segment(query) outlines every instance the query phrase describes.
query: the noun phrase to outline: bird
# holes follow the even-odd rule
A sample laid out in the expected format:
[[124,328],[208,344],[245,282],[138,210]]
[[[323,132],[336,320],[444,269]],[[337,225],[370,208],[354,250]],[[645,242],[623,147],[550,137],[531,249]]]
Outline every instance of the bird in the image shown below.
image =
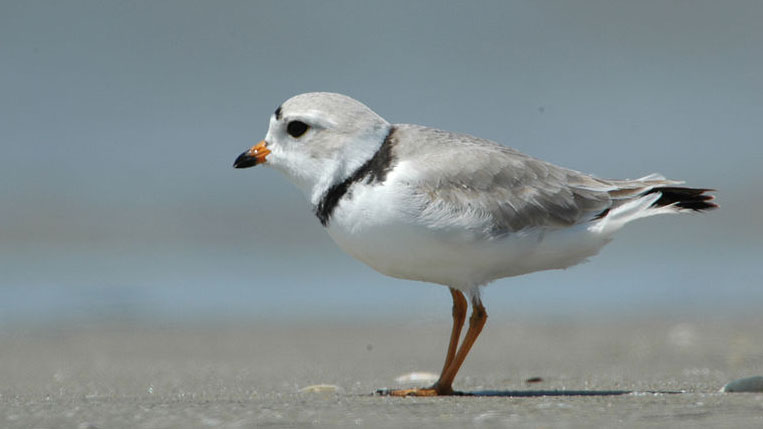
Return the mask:
[[[562,269],[584,262],[612,240],[614,232],[633,220],[659,214],[706,211],[718,207],[714,202],[713,189],[685,187],[656,173],[638,179],[608,180],[551,164],[490,140],[419,125],[392,124],[359,101],[339,93],[313,92],[296,95],[282,103],[270,117],[266,137],[237,157],[232,167],[240,169],[261,165],[278,169],[304,193],[316,218],[341,249],[382,274],[396,278],[432,283],[448,287],[452,297],[452,326],[445,361],[437,381],[427,388],[379,390],[393,396],[442,396],[464,394],[453,389],[453,381],[488,319],[480,294],[481,288],[494,280],[545,270]],[[467,330],[461,339],[470,302],[472,309]]]

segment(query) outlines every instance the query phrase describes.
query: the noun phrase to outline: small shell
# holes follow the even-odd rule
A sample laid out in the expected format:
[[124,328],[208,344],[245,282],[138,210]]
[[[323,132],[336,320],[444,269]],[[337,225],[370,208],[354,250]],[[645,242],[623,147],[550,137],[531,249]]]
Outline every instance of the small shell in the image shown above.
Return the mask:
[[304,387],[298,390],[301,393],[336,393],[342,390],[342,388],[336,385],[326,384],[315,384],[317,385],[312,385]]
[[423,384],[436,382],[439,378],[439,375],[433,373],[427,372],[410,372],[412,373],[405,374],[398,377],[394,380],[399,384],[416,383],[421,383]]

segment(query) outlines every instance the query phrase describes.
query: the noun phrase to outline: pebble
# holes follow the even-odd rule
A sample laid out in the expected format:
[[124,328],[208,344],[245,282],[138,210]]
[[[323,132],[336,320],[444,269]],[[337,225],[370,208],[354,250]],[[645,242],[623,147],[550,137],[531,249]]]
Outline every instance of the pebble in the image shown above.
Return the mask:
[[723,392],[752,392],[763,393],[763,376],[754,376],[752,377],[748,377],[735,380],[725,385],[720,391]]

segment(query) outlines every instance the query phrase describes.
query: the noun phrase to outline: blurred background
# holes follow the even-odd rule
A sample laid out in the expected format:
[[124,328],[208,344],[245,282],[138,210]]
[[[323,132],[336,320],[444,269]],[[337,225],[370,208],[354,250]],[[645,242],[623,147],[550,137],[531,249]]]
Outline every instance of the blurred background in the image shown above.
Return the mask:
[[763,78],[763,3],[756,1],[512,1],[508,2],[202,1],[3,1],[0,9],[0,324],[119,321],[124,322],[173,323],[239,320],[437,320],[450,318],[450,296],[443,287],[383,277],[340,251],[326,235],[303,196],[276,171],[265,168],[233,170],[234,158],[265,135],[270,114],[284,100],[303,91],[336,91],[358,98],[391,122],[416,123],[486,137],[557,164],[608,178],[636,178],[655,171],[698,187],[716,187],[721,209],[706,215],[656,217],[630,225],[592,262],[569,269],[495,281],[483,294],[491,318],[603,318],[655,315],[680,318],[741,317],[759,314],[763,296]]

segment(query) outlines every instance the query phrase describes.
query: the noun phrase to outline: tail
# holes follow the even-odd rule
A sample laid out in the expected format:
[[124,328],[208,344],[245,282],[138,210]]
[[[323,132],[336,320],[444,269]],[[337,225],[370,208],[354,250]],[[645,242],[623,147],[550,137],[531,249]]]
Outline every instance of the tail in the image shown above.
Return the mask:
[[[626,224],[634,220],[659,214],[676,213],[688,211],[701,212],[717,208],[719,206],[713,202],[714,196],[705,193],[715,191],[711,189],[673,186],[681,182],[662,181],[662,183],[641,182],[646,186],[640,189],[636,188],[621,188],[615,191],[620,198],[615,204],[595,217],[590,229],[605,233],[613,233]],[[635,181],[631,181],[629,185],[643,181],[639,179]]]
[[655,187],[642,194],[643,196],[655,193],[659,193],[660,197],[649,206],[653,208],[667,207],[674,208],[678,211],[685,210],[691,210],[699,212],[717,208],[719,206],[712,202],[715,196],[704,194],[707,192],[714,192],[714,189],[695,188],[668,186],[663,187]]

